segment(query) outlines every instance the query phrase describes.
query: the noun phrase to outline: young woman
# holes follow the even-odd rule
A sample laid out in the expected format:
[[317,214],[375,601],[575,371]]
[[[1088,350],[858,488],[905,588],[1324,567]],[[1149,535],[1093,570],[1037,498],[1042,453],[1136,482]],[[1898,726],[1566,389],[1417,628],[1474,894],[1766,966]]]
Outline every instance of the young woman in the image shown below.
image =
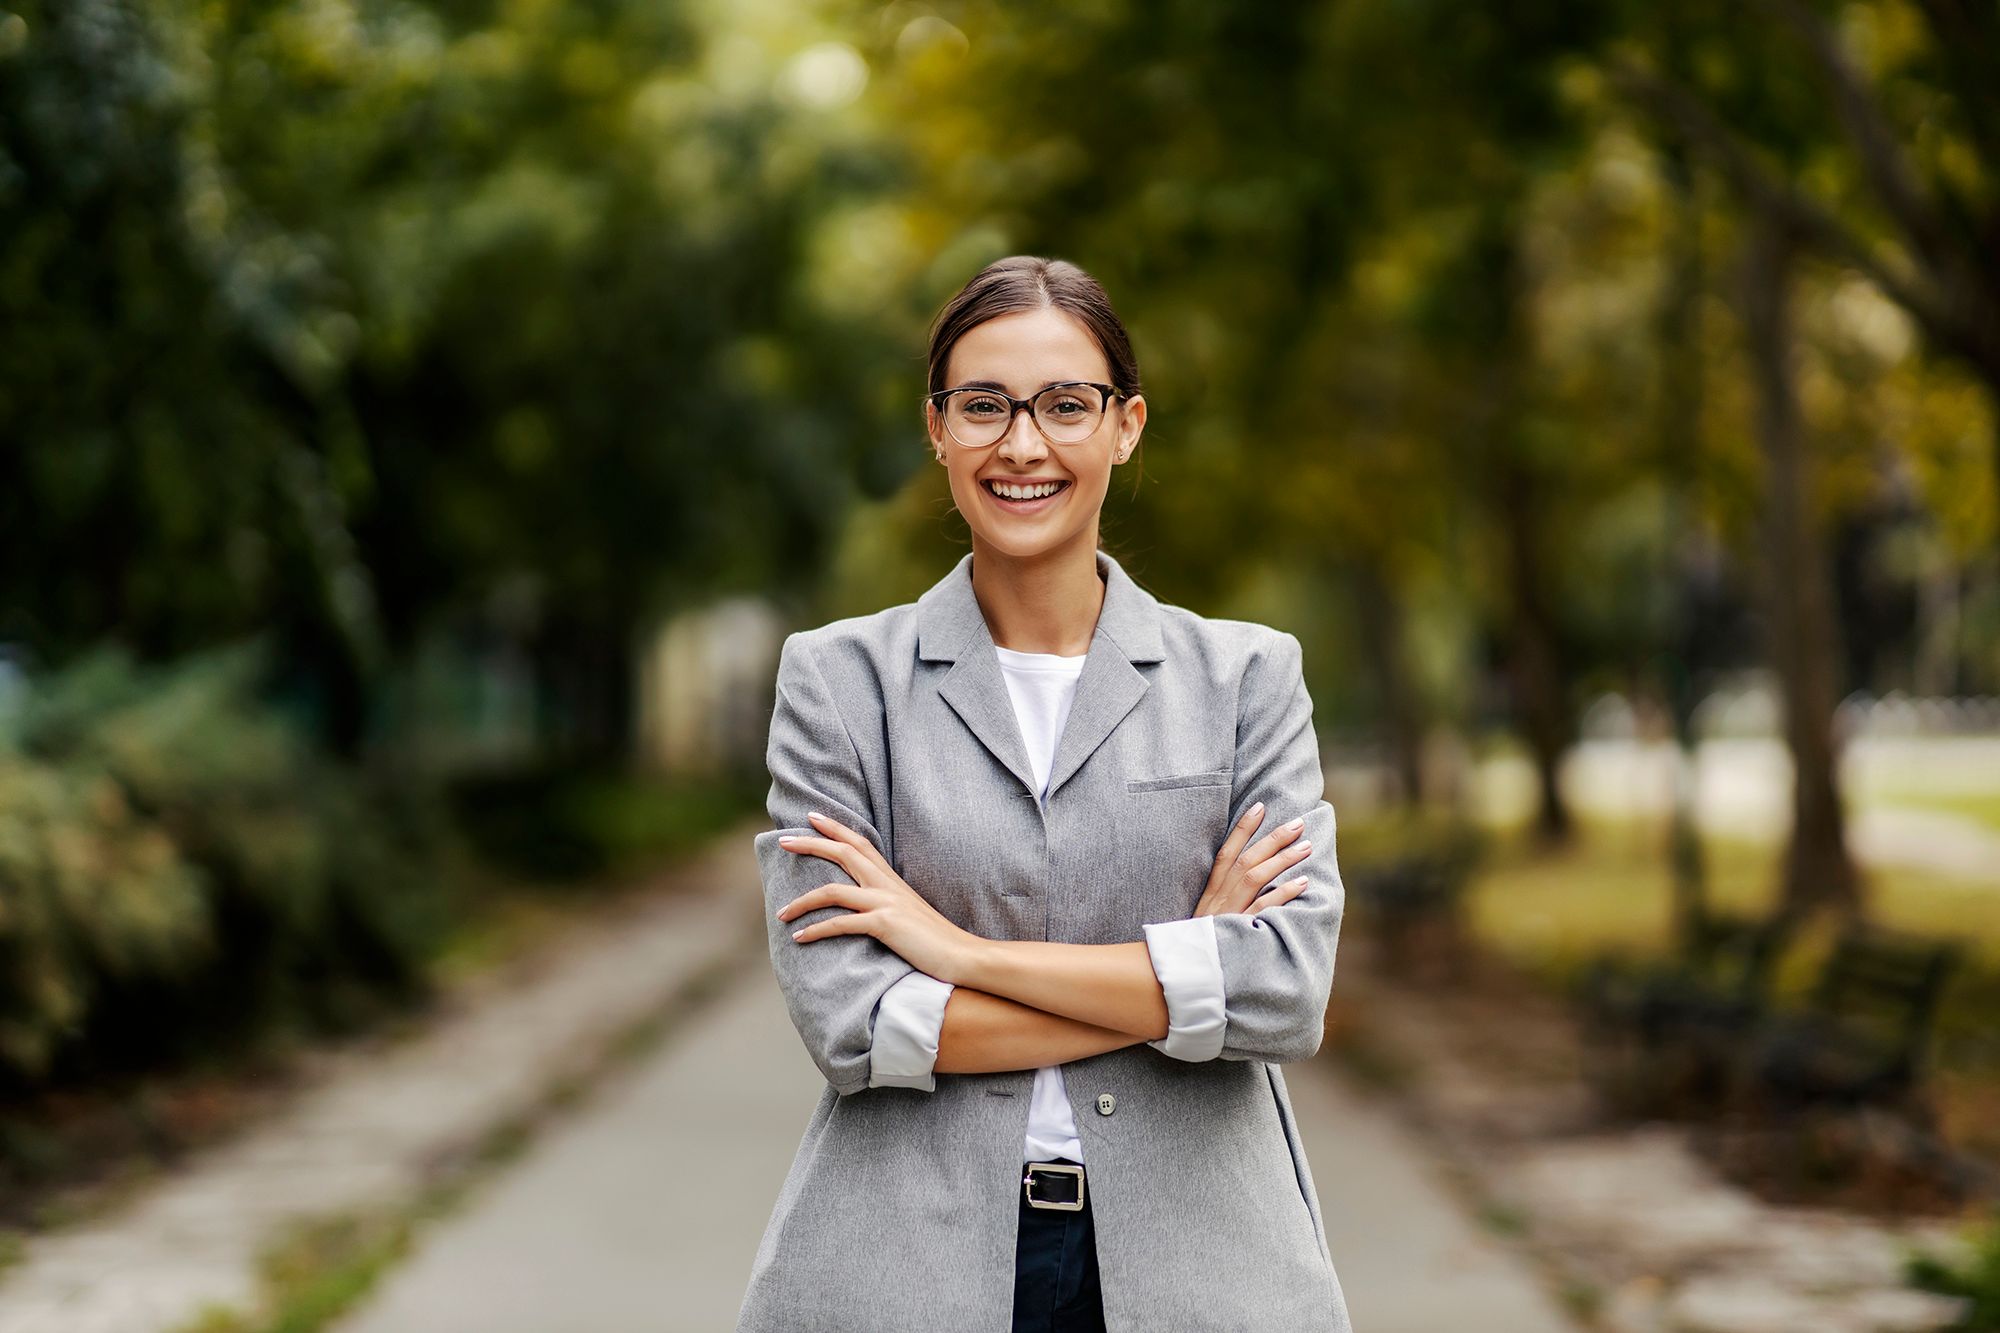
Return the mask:
[[1254,622],[1203,617],[1150,596],[1097,543],[1110,475],[1138,446],[1147,413],[1128,336],[1097,281],[1066,261],[1016,256],[987,266],[946,306],[933,329],[924,415],[933,453],[971,530],[971,551],[919,600],[789,635],[781,651],[769,747],[771,829],[755,839],[769,913],[771,960],[791,1017],[827,1084],[805,1130],[755,1258],[738,1332],[973,1330],[1347,1330],[1350,1325],[1280,1065],[1319,1050],[1344,900],[1297,638]]

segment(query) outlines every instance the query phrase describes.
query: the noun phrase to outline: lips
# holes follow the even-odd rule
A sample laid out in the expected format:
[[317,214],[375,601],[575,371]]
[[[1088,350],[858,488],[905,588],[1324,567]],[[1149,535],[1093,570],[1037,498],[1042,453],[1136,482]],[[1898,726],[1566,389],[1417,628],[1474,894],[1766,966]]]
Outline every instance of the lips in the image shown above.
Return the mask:
[[[994,489],[994,484],[1002,479],[988,479],[980,481],[981,487],[997,498],[1010,503],[1032,503],[1045,499],[1051,499],[1067,490],[1072,483],[1065,479],[1055,480],[1056,490],[1045,495],[1026,500],[1014,500]],[[1031,483],[1011,483],[1017,485],[1027,485]],[[1045,485],[1050,483],[1044,482],[1033,485]]]

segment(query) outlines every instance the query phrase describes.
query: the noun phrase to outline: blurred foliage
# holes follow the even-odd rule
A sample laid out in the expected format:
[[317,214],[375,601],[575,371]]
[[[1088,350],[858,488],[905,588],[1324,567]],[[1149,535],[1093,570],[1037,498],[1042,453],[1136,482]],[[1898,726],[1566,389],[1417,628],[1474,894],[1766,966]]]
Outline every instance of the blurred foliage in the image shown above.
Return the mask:
[[1951,1333],[1992,1333],[2000,1328],[2000,1207],[1996,1207],[1989,1218],[1971,1233],[1971,1248],[1961,1265],[1929,1254],[1912,1255],[1905,1263],[1908,1281],[1917,1288],[1963,1299],[1966,1305],[1959,1319],[1947,1327]]
[[[1804,236],[1787,358],[1812,463],[1797,499],[1826,527],[1841,641],[1806,656],[1832,690],[1999,691],[2000,109],[1990,68],[2000,29],[1991,7],[1874,0],[1533,1],[1491,13],[1433,0],[1208,5],[969,0],[580,0],[0,0],[0,478],[0,638],[37,676],[39,742],[7,752],[0,853],[36,891],[3,896],[7,975],[31,1017],[6,1039],[25,1065],[120,995],[117,976],[278,993],[293,933],[344,959],[379,946],[391,975],[427,930],[351,884],[408,873],[393,824],[353,842],[327,836],[389,798],[359,763],[387,728],[384,694],[428,635],[505,640],[529,661],[546,716],[576,720],[528,771],[466,785],[458,807],[482,847],[538,874],[602,873],[681,837],[658,792],[617,773],[631,745],[633,645],[665,615],[734,590],[762,590],[800,620],[868,611],[921,593],[966,543],[919,429],[925,319],[986,261],[1016,251],[1067,256],[1100,275],[1134,335],[1151,407],[1145,445],[1106,505],[1103,543],[1165,601],[1275,624],[1300,636],[1323,740],[1366,740],[1415,796],[1427,736],[1513,729],[1547,776],[1602,689],[1689,703],[1722,671],[1769,664],[1781,599],[1757,533],[1776,503],[1742,313],[1744,238],[1779,213]],[[185,685],[149,704],[108,662],[169,662],[256,633],[293,729]],[[204,708],[238,718],[233,737],[191,724]],[[1595,884],[1602,911],[1633,915],[1615,884]]]
[[1470,879],[1488,854],[1494,837],[1488,829],[1447,809],[1391,807],[1360,816],[1342,816],[1338,832],[1338,860],[1344,874],[1349,869],[1370,870],[1418,860],[1448,868],[1455,878]]
[[620,752],[628,640],[654,617],[731,587],[765,586],[814,561],[855,483],[883,491],[901,479],[883,460],[879,386],[897,355],[870,320],[849,309],[831,320],[801,290],[814,280],[807,248],[823,215],[881,178],[880,150],[819,113],[840,82],[814,70],[773,86],[781,52],[673,6],[617,4],[240,3],[191,7],[164,0],[24,0],[0,18],[0,324],[35,334],[0,346],[0,611],[0,631],[55,664],[113,634],[150,658],[268,625],[281,633],[281,669],[312,683],[333,744],[354,750],[367,732],[371,688],[433,619],[494,617],[533,642],[550,689],[606,696],[596,750]]
[[593,768],[575,769],[559,767],[460,780],[451,789],[455,821],[484,859],[516,876],[547,882],[600,881],[698,851],[730,822],[761,809],[770,779],[761,771],[727,780],[704,778],[677,781],[607,775]]
[[[11,0],[0,28],[0,320],[37,333],[0,346],[0,502],[0,630],[53,664],[112,634],[149,658],[270,625],[336,747],[360,748],[382,676],[436,620],[480,620],[531,644],[544,691],[581,698],[600,759],[629,735],[627,644],[658,615],[733,588],[769,589],[802,615],[833,567],[837,601],[873,606],[922,588],[963,538],[918,432],[923,320],[984,261],[1017,250],[1070,256],[1102,276],[1135,335],[1152,402],[1147,444],[1106,512],[1105,543],[1171,601],[1293,628],[1332,711],[1398,732],[1526,719],[1543,759],[1590,692],[1759,660],[1752,521],[1765,501],[1730,260],[1757,200],[1739,158],[1796,188],[1832,230],[1801,280],[1797,374],[1815,448],[1814,504],[1902,588],[1958,585],[1995,544],[1993,383],[1965,309],[1922,299],[1955,274],[1978,291],[1994,212],[1994,98],[1933,10],[1905,0],[1590,5],[1548,0],[1483,17],[1435,0],[1237,7],[760,0],[752,4],[464,3],[459,0]],[[2000,688],[2000,598],[1989,570],[1943,635],[1851,575],[1849,660],[1868,675],[1947,674],[1952,688]],[[1914,239],[1849,111],[1856,90],[1936,224]],[[1681,100],[1635,93],[1634,69]]]
[[138,668],[122,650],[102,649],[16,697],[0,718],[0,1082],[23,1084],[215,1056],[224,1042],[255,1040],[285,1029],[354,1027],[423,986],[422,962],[436,949],[453,909],[438,866],[446,835],[438,796],[404,773],[356,771],[321,757],[296,726],[251,695],[266,649],[243,643],[198,655],[170,668]]

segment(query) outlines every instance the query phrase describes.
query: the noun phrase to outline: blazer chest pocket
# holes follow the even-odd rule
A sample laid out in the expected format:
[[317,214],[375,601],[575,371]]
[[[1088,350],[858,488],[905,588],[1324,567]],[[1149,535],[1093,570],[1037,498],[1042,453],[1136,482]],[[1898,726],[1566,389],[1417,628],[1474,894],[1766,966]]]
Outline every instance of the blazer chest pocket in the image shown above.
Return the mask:
[[1125,807],[1117,824],[1116,843],[1127,902],[1143,922],[1182,919],[1193,913],[1225,837],[1233,787],[1233,769],[1217,769],[1127,779]]
[[1228,790],[1233,781],[1233,769],[1220,769],[1154,777],[1128,779],[1127,790],[1134,793],[1194,787],[1220,787]]

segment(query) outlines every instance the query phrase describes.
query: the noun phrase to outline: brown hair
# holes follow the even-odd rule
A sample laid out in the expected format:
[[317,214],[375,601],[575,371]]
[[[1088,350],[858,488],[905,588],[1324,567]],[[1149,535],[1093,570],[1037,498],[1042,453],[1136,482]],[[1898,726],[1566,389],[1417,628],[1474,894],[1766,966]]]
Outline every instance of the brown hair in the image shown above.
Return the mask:
[[946,387],[944,377],[951,351],[960,337],[973,328],[998,316],[1050,307],[1061,309],[1079,320],[1096,339],[1109,367],[1112,385],[1130,396],[1142,393],[1138,368],[1125,327],[1116,315],[1102,286],[1088,272],[1065,260],[1017,254],[994,261],[978,272],[945,306],[932,326],[929,355],[928,391],[934,393]]

